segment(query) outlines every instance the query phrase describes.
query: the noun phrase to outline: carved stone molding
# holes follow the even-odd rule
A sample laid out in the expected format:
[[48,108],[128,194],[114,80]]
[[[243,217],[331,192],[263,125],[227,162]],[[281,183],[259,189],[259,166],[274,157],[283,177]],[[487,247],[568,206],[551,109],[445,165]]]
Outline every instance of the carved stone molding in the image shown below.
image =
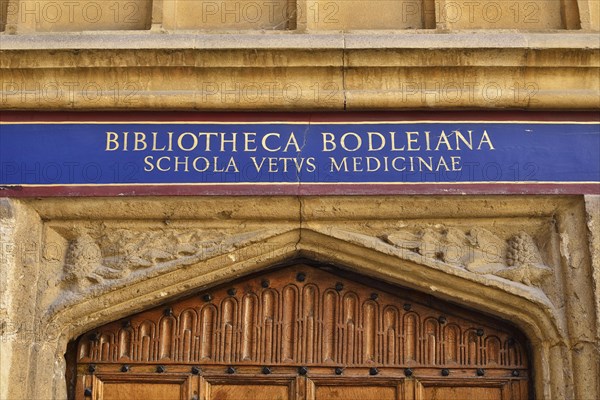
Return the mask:
[[545,265],[538,248],[532,237],[524,232],[520,232],[505,240],[483,228],[473,228],[466,231],[451,227],[437,226],[433,228],[425,228],[416,232],[399,232],[383,235],[382,239],[397,247],[408,250],[430,259],[435,260],[479,274],[491,274],[528,285],[539,286],[544,278],[550,276],[552,269]]
[[[252,231],[227,237],[204,230],[179,230],[142,232],[120,229],[104,234],[95,240],[86,230],[78,229],[69,243],[65,258],[62,285],[73,292],[81,292],[95,285],[115,285],[125,280],[140,277],[148,271],[166,272],[170,269],[192,264],[246,245],[277,233],[272,231]],[[466,231],[457,228],[440,225],[415,231],[400,231],[380,236],[386,243],[419,255],[427,259],[434,260],[478,274],[491,274],[502,278],[532,286],[540,286],[542,280],[551,275],[552,269],[545,265],[539,250],[532,237],[523,231],[505,240],[483,228],[476,227]]]
[[59,295],[48,293],[55,298],[50,300],[52,313],[91,295],[98,295],[123,286],[168,273],[179,268],[185,268],[194,264],[218,257],[266,240],[283,232],[281,229],[260,229],[250,228],[246,231],[226,229],[221,230],[204,228],[146,230],[146,231],[123,229],[105,230],[89,229],[78,227],[73,229],[60,228],[61,234],[67,237],[67,248],[61,273],[54,280],[64,290]]

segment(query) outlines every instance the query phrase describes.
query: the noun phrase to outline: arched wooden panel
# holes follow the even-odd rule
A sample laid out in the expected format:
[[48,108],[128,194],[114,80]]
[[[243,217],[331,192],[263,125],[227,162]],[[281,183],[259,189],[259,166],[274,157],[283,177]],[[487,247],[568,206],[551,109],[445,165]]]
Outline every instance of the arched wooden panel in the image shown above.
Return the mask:
[[410,290],[396,287],[341,271],[298,265],[238,280],[101,327],[80,337],[77,351],[77,400],[103,400],[116,393],[125,400],[156,392],[165,398],[208,400],[266,399],[327,400],[355,398],[380,400],[486,398],[504,400],[528,399],[529,372],[525,337],[509,324]]
[[323,365],[402,367],[480,367],[527,368],[523,338],[515,335],[513,328],[476,313],[465,315],[463,310],[452,313],[453,307],[443,303],[425,305],[408,299],[415,298],[411,292],[396,288],[392,294],[313,267],[299,266],[240,281],[163,307],[141,313],[127,320],[111,323],[83,336],[79,343],[79,363],[145,363],[154,361],[162,363],[220,364]]

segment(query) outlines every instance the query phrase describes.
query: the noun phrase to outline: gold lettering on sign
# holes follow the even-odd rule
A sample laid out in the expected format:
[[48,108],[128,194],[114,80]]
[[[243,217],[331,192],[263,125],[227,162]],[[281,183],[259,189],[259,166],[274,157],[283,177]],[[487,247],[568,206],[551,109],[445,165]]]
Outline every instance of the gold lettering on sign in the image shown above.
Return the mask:
[[[485,130],[466,129],[449,131],[441,129],[437,131],[349,131],[336,133],[323,131],[312,137],[321,143],[317,148],[322,155],[332,155],[322,160],[315,156],[301,157],[305,142],[301,142],[293,131],[287,132],[272,131],[260,136],[255,132],[237,132],[151,131],[105,131],[105,152],[145,152],[143,171],[147,172],[208,173],[237,173],[250,167],[257,173],[315,173],[320,166],[328,173],[357,173],[460,172],[463,168],[462,156],[467,152],[496,151],[491,135]],[[273,154],[273,157],[250,156],[242,165],[238,153],[259,153]],[[181,152],[189,156],[169,156],[174,152]]]
[[366,132],[367,141],[363,140],[363,135],[353,132],[347,132],[340,135],[336,135],[330,132],[321,132],[322,146],[322,152],[330,152],[340,149],[349,152],[375,152],[386,151],[393,152],[442,151],[448,151],[475,150],[474,142],[478,144],[476,150],[496,150],[487,129],[478,134],[471,129],[464,133],[458,130],[447,133],[443,129],[435,136],[431,131],[412,131],[402,132],[391,131],[386,134],[380,132],[370,131]]

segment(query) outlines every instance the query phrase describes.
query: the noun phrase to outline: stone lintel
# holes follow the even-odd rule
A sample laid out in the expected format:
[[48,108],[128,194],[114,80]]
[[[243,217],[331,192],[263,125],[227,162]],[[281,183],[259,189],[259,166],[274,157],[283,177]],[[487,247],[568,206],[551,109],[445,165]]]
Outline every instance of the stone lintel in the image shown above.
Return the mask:
[[596,33],[581,32],[549,31],[542,33],[521,32],[516,30],[460,31],[449,33],[432,32],[428,30],[415,30],[414,32],[398,31],[314,32],[305,34],[290,32],[247,32],[199,33],[194,31],[173,33],[150,33],[143,31],[129,31],[125,34],[121,31],[41,33],[12,35],[1,34],[1,50],[50,50],[83,49],[275,49],[440,49],[445,48],[468,49],[504,49],[508,48],[557,49],[600,49]]

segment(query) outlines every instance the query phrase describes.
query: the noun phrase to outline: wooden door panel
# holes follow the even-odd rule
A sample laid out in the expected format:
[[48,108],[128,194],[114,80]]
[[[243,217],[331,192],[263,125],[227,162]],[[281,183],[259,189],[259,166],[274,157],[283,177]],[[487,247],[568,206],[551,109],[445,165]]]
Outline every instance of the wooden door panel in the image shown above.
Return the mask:
[[286,377],[266,378],[263,376],[252,376],[228,377],[204,377],[200,400],[296,400],[296,377]]
[[491,380],[478,378],[469,380],[465,379],[456,380],[454,379],[445,380],[441,379],[432,379],[420,382],[417,380],[415,400],[419,400],[518,400],[527,400],[527,397],[523,397],[519,389],[521,381],[517,380]]
[[307,383],[308,390],[307,395],[307,400],[404,400],[403,387],[403,380],[394,379],[378,378],[359,376],[353,376],[351,377],[330,377],[308,378]]
[[401,397],[398,388],[394,387],[363,386],[357,385],[355,386],[329,386],[317,387],[315,393],[315,400],[395,400],[401,400]]
[[126,374],[98,374],[93,376],[92,382],[96,392],[92,392],[92,399],[97,400],[189,400],[192,389],[192,381],[191,377],[183,375],[162,375],[156,376],[148,375]]
[[503,400],[502,390],[499,388],[473,387],[429,387],[424,390],[423,400],[461,400],[459,399],[468,400],[472,399],[475,400]]
[[181,385],[173,384],[150,383],[142,384],[122,382],[116,382],[103,385],[103,400],[183,400],[181,390]]
[[206,400],[243,400],[247,399],[262,400],[290,400],[290,394],[288,388],[283,386],[267,385],[261,385],[257,383],[253,385],[227,385],[225,384],[215,385],[211,387],[210,393],[206,398]]

